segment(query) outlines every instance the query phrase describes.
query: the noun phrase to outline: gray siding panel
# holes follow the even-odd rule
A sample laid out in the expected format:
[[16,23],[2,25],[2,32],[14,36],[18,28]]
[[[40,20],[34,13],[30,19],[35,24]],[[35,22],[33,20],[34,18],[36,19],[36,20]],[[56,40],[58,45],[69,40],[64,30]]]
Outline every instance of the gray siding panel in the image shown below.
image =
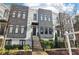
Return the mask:
[[[27,27],[27,23],[28,19],[27,21],[28,13],[28,7],[24,6],[20,6],[18,5],[14,6],[16,5],[12,5],[11,9],[10,14],[8,25],[14,25],[12,26],[14,26],[13,29],[13,33],[9,33],[9,26],[8,26],[7,35],[8,38],[25,38],[26,37]],[[12,12],[14,11],[19,12],[17,11],[26,12],[26,18],[24,19],[22,19],[22,15],[19,19],[18,17],[13,18],[12,16]],[[16,25],[23,26],[25,26],[24,32],[25,33],[21,34],[21,28],[19,26],[19,31],[20,32],[16,33],[15,32]],[[16,15],[17,17],[17,14]]]

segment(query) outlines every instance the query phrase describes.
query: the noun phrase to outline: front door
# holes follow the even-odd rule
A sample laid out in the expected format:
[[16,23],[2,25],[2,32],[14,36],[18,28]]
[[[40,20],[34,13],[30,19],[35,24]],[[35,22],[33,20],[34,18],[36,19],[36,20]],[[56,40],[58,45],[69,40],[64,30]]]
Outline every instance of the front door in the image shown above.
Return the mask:
[[20,49],[23,49],[23,47],[25,44],[25,40],[20,40],[19,44],[20,42]]
[[33,27],[33,35],[36,35],[36,27]]

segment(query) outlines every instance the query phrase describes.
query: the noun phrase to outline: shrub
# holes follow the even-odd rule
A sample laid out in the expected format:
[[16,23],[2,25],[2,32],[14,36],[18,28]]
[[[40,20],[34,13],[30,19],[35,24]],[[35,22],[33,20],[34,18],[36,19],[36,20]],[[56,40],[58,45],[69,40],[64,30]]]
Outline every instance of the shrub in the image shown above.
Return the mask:
[[5,53],[5,49],[4,48],[0,48],[0,54],[4,54]]
[[5,45],[5,49],[9,50],[12,49],[12,45]]
[[31,47],[27,44],[23,46],[23,49],[26,51],[28,51],[30,48]]
[[12,49],[18,49],[19,47],[19,45],[14,45],[13,44]]
[[54,47],[54,44],[53,40],[45,41],[46,40],[41,40],[42,47],[48,49],[50,49]]

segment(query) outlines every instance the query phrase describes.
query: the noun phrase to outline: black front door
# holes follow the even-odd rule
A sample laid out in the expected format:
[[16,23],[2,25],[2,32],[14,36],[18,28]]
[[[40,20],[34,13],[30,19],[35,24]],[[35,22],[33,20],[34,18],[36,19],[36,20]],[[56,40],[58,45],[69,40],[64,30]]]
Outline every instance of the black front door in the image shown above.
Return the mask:
[[36,35],[36,27],[33,27],[33,35]]
[[20,47],[18,48],[23,49],[23,47],[25,44],[25,40],[20,40],[19,45],[20,43]]

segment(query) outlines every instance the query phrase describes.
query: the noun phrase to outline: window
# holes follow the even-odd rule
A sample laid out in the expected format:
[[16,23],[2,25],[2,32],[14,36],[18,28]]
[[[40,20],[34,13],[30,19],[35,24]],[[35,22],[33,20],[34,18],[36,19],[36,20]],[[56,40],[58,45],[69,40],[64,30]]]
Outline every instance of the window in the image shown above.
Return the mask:
[[42,20],[45,20],[45,15],[43,13],[42,18]]
[[24,20],[26,17],[26,15],[24,11],[22,17]]
[[43,34],[43,30],[44,31],[42,26],[41,28],[40,26],[40,33]]
[[34,20],[37,20],[37,14],[34,14]]
[[21,26],[21,33],[24,33],[24,26]]
[[8,10],[5,10],[4,15],[4,17],[7,17],[8,15]]
[[13,11],[12,17],[15,17],[16,11]]
[[15,33],[18,33],[19,27],[20,26],[16,25]]
[[49,29],[45,28],[45,34],[48,34],[48,30]]
[[10,40],[6,40],[6,45],[11,45],[12,41],[11,38]]
[[9,33],[12,33],[13,29],[13,25],[10,25],[10,28]]
[[48,21],[52,20],[51,19],[51,17],[49,15]]
[[52,34],[52,30],[53,29],[49,28],[49,34]]
[[20,18],[21,16],[21,10],[20,12],[19,10],[18,15],[17,17]]
[[25,40],[20,40],[19,43],[21,46],[25,45],[26,40],[25,42]]
[[48,20],[48,16],[46,16],[47,21]]
[[40,16],[40,20],[43,20],[43,17],[41,13]]
[[45,15],[45,22],[47,19],[47,15]]

